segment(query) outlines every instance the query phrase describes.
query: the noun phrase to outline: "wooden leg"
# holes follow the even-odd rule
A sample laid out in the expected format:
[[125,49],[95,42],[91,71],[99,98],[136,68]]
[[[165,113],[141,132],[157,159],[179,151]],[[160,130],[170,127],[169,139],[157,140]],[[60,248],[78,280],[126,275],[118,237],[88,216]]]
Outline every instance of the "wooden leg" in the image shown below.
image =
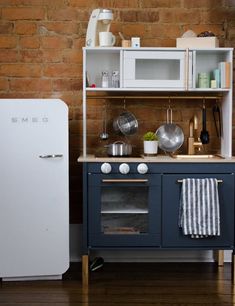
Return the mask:
[[232,268],[231,266],[232,270],[232,272],[231,270],[232,274],[232,283],[235,287],[235,252],[233,249],[232,256]]
[[87,255],[83,255],[82,258],[82,280],[83,292],[88,291],[89,279],[89,256]]
[[215,260],[218,264],[218,266],[223,266],[224,264],[224,251],[222,250],[218,250],[214,251],[214,256]]

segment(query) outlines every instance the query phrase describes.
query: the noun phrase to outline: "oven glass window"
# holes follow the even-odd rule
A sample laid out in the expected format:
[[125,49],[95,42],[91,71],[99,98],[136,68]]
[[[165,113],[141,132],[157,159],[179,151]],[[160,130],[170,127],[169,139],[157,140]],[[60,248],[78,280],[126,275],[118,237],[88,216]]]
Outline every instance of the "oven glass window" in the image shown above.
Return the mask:
[[107,234],[137,234],[148,233],[148,222],[149,214],[148,199],[149,187],[145,186],[141,187],[129,186],[122,187],[118,186],[113,186],[111,187],[102,187],[101,194],[101,229],[102,233]]

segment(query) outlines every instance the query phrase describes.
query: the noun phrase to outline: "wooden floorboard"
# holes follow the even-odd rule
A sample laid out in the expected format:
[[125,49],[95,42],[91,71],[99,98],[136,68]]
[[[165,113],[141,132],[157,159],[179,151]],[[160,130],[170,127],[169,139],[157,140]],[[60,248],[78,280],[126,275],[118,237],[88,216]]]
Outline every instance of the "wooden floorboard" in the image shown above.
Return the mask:
[[56,306],[90,306],[155,306],[159,305],[182,306],[189,306],[235,305],[235,288],[232,284],[231,279],[231,264],[226,263],[223,267],[217,267],[217,265],[212,263],[105,263],[102,269],[90,273],[90,281],[88,294],[82,290],[81,269],[81,263],[72,263],[70,269],[65,274],[62,281],[1,282],[0,293],[0,306],[43,306],[47,305]]

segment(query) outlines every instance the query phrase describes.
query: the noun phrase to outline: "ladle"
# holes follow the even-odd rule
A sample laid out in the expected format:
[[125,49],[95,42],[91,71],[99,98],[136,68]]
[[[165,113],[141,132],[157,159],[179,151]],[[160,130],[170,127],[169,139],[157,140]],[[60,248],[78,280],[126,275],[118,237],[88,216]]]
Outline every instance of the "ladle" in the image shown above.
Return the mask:
[[107,114],[106,105],[104,105],[103,108],[103,130],[100,134],[100,139],[103,140],[107,140],[109,136],[109,134],[107,132]]
[[206,112],[205,101],[203,101],[202,116],[202,123],[203,127],[201,132],[200,137],[202,144],[208,144],[209,142],[209,134],[206,128]]

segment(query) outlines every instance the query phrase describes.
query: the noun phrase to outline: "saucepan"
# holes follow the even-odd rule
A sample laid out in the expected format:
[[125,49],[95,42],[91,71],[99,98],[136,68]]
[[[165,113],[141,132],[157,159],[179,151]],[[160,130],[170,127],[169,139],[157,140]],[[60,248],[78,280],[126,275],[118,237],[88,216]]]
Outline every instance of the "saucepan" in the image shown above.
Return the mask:
[[122,141],[117,141],[111,144],[107,145],[104,146],[107,148],[107,154],[110,156],[128,156],[132,154],[132,145],[124,142]]
[[[158,144],[160,149],[161,149],[166,152],[174,152],[181,147],[184,141],[184,134],[181,128],[177,125],[173,123],[172,122],[172,110],[169,106],[166,113],[167,117],[167,122],[159,127],[156,132],[156,134],[158,137],[159,142]],[[170,121],[169,118],[169,113],[170,115]]]

